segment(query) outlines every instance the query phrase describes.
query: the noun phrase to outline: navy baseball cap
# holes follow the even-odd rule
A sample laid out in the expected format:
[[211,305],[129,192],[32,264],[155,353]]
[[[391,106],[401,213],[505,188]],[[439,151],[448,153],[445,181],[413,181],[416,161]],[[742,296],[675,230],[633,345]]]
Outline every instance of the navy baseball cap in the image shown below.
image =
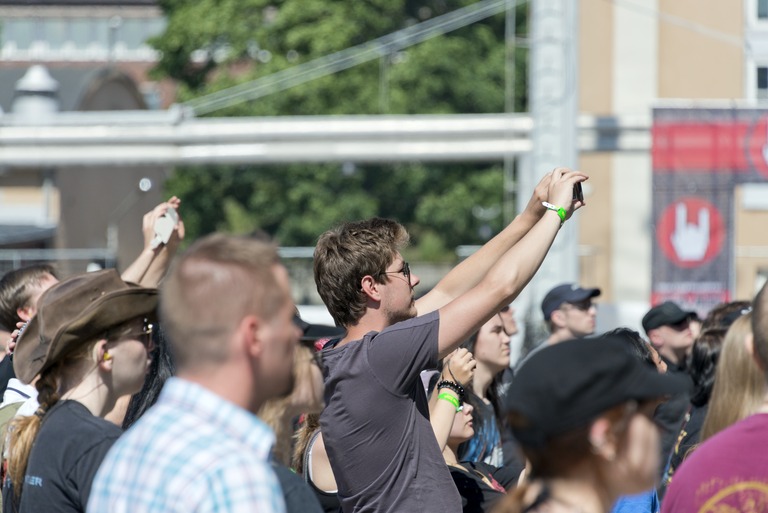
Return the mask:
[[542,447],[552,437],[586,426],[611,408],[633,400],[640,402],[667,397],[687,390],[689,386],[686,378],[670,373],[662,374],[626,351],[624,342],[608,336],[602,338],[570,340],[547,346],[533,354],[516,374],[505,401],[506,411],[521,415],[525,421],[512,424],[512,432],[523,447]]
[[574,303],[598,296],[602,293],[599,288],[582,288],[575,284],[570,283],[566,283],[557,286],[548,292],[544,298],[541,306],[543,315],[545,320],[549,320],[553,311],[557,310],[563,303]]
[[687,319],[694,318],[698,315],[695,312],[682,310],[677,304],[671,301],[666,301],[650,309],[645,315],[642,320],[642,325],[646,333],[650,330],[658,328],[662,326],[668,326],[677,324]]

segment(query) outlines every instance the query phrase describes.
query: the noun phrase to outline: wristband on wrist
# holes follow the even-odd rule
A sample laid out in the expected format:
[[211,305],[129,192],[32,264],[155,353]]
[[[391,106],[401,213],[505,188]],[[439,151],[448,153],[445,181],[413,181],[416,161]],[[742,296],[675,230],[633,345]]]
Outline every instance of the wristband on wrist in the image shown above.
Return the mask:
[[464,388],[460,385],[452,381],[442,380],[437,383],[436,387],[438,391],[443,388],[448,388],[454,391],[462,401],[465,393]]
[[457,413],[462,410],[462,405],[460,401],[455,397],[448,393],[444,392],[438,395],[438,399],[444,400],[452,404],[455,408]]
[[560,218],[561,222],[561,226],[563,225],[566,219],[566,213],[565,209],[544,201],[542,204],[547,210],[551,210],[557,213]]

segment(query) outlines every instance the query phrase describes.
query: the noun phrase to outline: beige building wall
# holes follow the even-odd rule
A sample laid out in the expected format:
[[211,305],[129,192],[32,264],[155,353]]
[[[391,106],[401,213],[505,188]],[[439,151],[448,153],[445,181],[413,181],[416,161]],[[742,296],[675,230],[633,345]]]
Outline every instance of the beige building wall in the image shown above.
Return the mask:
[[[745,82],[745,64],[748,56],[744,54],[744,38],[746,23],[742,2],[725,2],[718,0],[659,0],[660,9],[666,15],[686,20],[690,24],[661,23],[659,27],[659,97],[681,99],[742,99],[747,88]],[[728,249],[733,251],[733,299],[752,299],[762,279],[768,272],[768,240],[765,235],[765,228],[768,224],[768,210],[745,210],[743,204],[743,187],[737,187],[734,191],[733,209],[734,247]]]
[[[584,190],[587,207],[578,213],[580,258],[579,263],[579,281],[584,286],[601,288],[603,293],[600,302],[611,301],[611,225],[609,220],[612,203],[610,198],[612,166],[612,157],[610,153],[580,154],[579,168],[590,175],[590,179],[585,185]],[[584,0],[580,3],[579,20],[581,29],[579,33],[579,80],[579,112],[598,115],[611,115],[613,108],[613,7],[611,3],[599,0]]]
[[740,1],[706,0],[658,0],[662,16],[659,25],[659,98],[706,99],[735,99],[744,97],[744,57],[743,52],[744,10]]
[[612,300],[611,262],[612,232],[610,219],[613,206],[610,193],[612,186],[612,156],[607,153],[581,155],[580,168],[588,173],[590,178],[584,188],[586,207],[578,212],[580,241],[579,280],[584,287],[598,287],[603,291],[599,301],[604,302]]
[[[633,152],[621,154],[608,153],[580,154],[580,168],[590,174],[587,208],[580,212],[581,283],[602,288],[601,302],[612,305],[607,323],[631,325],[648,300],[650,287],[650,240],[642,234],[648,234],[648,220],[650,216],[650,154]],[[581,0],[580,5],[580,112],[584,114],[628,116],[647,115],[657,96],[658,80],[658,62],[657,19],[616,3],[599,0]],[[645,9],[655,9],[656,0],[648,0]]]
[[762,282],[768,274],[768,233],[765,228],[768,224],[768,197],[764,209],[744,208],[743,202],[745,186],[738,186],[734,192],[734,209],[735,213],[734,226],[734,243],[735,279],[733,299],[744,299],[749,300],[753,298]]
[[[652,107],[665,99],[694,100],[743,98],[746,88],[744,43],[745,23],[743,2],[715,0],[646,0],[632,5],[601,0],[581,0],[579,4],[579,70],[580,114],[617,116],[650,115]],[[629,307],[616,306],[617,316],[643,310],[650,298],[650,267],[653,238],[650,230],[652,195],[652,161],[649,153],[581,154],[579,166],[590,174],[588,205],[579,215],[581,249],[580,270],[582,283],[603,288],[603,302],[610,303],[630,302]],[[768,245],[764,227],[768,225],[768,210],[743,210],[739,188],[734,193],[734,298],[751,298],[768,273]]]
[[579,19],[579,95],[579,108],[581,112],[599,115],[610,115],[613,110],[613,69],[612,65],[613,55],[613,5],[603,0],[582,0],[580,4]]

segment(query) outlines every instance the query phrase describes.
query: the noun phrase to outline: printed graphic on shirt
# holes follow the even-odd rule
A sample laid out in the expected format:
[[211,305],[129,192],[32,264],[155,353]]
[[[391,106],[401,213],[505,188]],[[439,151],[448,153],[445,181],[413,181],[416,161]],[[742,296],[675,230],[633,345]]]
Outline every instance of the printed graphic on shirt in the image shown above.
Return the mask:
[[699,509],[698,513],[727,513],[731,512],[748,513],[756,513],[768,511],[768,483],[756,480],[732,478],[727,485],[720,479],[714,479],[701,484],[696,495],[700,497],[710,496]]

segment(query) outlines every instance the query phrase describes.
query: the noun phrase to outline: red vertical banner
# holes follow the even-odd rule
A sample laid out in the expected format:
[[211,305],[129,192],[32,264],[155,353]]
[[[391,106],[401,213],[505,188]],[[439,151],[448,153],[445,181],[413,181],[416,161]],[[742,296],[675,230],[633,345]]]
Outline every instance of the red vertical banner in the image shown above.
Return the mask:
[[654,237],[652,255],[652,304],[671,299],[686,308],[705,314],[714,305],[731,299],[733,265],[733,195],[736,184],[746,182],[764,182],[768,177],[768,111],[755,109],[662,109],[654,109],[653,140],[653,219]]

